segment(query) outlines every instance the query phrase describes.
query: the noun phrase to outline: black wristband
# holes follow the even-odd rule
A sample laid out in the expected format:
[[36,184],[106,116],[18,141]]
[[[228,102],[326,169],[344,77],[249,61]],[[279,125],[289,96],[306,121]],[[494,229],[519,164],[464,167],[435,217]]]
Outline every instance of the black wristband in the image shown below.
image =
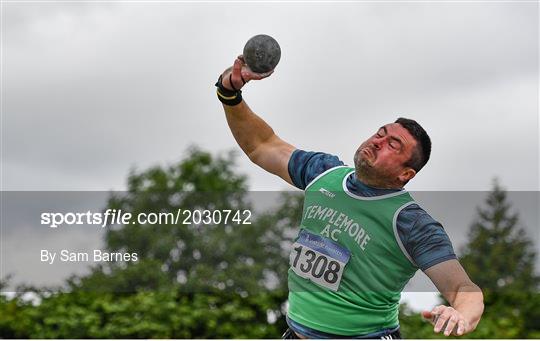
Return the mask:
[[234,91],[238,91],[234,85],[232,81],[232,73],[230,73],[229,76],[229,83],[231,87],[232,87]]
[[222,76],[221,74],[215,86],[217,87],[217,96],[220,101],[224,104],[229,106],[233,106],[238,104],[243,101],[242,100],[242,91],[240,90],[235,91],[227,89],[223,86],[222,81]]

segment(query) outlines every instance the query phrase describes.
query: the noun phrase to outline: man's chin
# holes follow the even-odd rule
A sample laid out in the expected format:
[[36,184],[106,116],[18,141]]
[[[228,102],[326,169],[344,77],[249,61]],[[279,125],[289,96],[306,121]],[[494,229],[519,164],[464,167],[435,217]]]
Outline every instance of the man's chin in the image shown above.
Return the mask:
[[374,169],[373,168],[371,164],[365,161],[360,161],[359,163],[355,165],[355,168],[356,174],[361,175],[368,176],[372,174]]
[[372,160],[371,160],[361,157],[359,161],[360,161],[359,164],[360,166],[372,168],[373,166]]

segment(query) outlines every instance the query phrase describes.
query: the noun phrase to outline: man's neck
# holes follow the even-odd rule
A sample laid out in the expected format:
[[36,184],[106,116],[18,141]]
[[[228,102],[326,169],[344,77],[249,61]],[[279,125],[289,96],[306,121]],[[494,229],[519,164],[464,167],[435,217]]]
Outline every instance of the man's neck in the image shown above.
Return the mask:
[[355,178],[363,184],[367,186],[371,187],[375,189],[391,189],[400,190],[403,188],[402,185],[394,183],[383,182],[378,179],[372,179],[356,171],[355,174]]

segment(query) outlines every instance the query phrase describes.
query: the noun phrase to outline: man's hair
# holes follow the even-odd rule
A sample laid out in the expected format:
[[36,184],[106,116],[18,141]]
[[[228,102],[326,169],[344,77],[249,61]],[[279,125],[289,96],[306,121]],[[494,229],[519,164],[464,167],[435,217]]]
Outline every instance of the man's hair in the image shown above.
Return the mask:
[[428,161],[430,157],[431,149],[431,142],[430,138],[425,130],[414,120],[400,117],[394,122],[399,124],[405,128],[414,138],[417,142],[416,147],[412,154],[410,158],[406,163],[406,166],[413,168],[416,172],[420,171],[423,167]]

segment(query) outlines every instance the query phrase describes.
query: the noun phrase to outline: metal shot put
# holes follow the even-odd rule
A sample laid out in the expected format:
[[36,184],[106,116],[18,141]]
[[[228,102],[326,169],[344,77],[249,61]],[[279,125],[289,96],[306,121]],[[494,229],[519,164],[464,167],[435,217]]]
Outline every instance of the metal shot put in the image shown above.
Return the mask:
[[257,35],[248,40],[243,50],[244,59],[251,70],[256,73],[264,73],[273,70],[279,62],[281,55],[281,50],[277,41],[270,36],[262,34],[261,35]]

